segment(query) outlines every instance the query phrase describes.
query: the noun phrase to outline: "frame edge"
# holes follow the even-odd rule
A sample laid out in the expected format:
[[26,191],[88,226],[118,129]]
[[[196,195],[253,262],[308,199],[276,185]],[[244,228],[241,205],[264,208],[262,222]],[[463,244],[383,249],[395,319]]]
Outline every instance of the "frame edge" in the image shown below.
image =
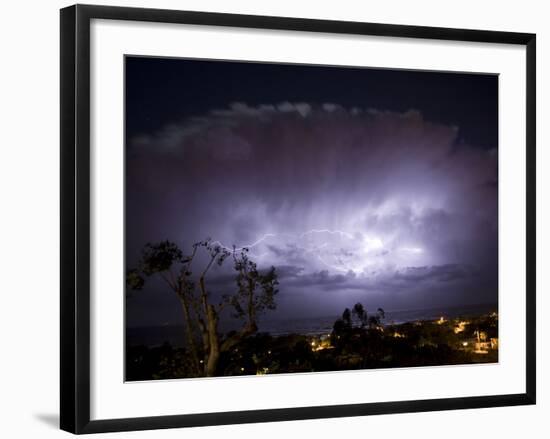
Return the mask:
[[75,91],[76,77],[75,73],[76,63],[76,6],[71,6],[60,10],[60,239],[60,361],[60,429],[74,433],[76,428],[76,369],[75,365],[76,343],[76,318],[75,308],[76,302],[75,279],[75,164],[76,131],[75,126],[76,95]]
[[181,428],[268,422],[292,421],[393,414],[428,412],[439,411],[517,406],[534,404],[528,394],[511,394],[507,395],[418,400],[391,402],[326,406],[307,407],[229,412],[131,418],[126,418],[91,421],[81,432],[88,434],[110,432],[137,431],[155,429]]
[[536,35],[532,34],[530,39],[526,44],[526,167],[527,180],[526,185],[526,222],[526,266],[527,274],[526,291],[527,295],[526,302],[526,320],[527,324],[526,333],[526,394],[535,405],[536,403],[536,374],[537,370],[536,361]]

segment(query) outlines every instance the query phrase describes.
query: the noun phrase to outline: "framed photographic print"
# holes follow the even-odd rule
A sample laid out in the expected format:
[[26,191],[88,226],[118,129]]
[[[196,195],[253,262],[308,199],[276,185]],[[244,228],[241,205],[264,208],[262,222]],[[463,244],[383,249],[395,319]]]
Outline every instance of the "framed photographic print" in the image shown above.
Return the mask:
[[533,34],[195,12],[78,5],[61,9],[61,428],[74,433],[86,433],[516,405],[535,404],[535,38]]

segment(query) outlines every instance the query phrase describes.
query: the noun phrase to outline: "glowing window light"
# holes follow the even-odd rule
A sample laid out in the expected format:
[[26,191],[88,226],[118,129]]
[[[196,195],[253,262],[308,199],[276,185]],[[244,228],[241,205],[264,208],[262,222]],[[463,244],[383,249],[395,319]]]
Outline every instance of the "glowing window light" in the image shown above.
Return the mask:
[[460,321],[454,329],[454,333],[456,334],[460,333],[464,331],[466,326],[470,323],[466,321]]

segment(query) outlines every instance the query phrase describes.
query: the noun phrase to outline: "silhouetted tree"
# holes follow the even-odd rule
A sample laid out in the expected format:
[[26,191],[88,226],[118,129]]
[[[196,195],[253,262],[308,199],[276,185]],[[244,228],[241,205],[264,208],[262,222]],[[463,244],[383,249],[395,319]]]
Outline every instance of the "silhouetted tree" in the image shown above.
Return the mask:
[[343,312],[342,317],[336,320],[333,326],[333,336],[338,340],[347,340],[352,332],[360,333],[364,333],[365,328],[372,329],[378,329],[382,324],[382,320],[385,319],[385,313],[382,308],[378,308],[376,313],[369,316],[368,312],[361,303],[356,303],[351,310],[347,307]]
[[[209,240],[193,243],[191,255],[184,255],[177,245],[169,241],[165,241],[154,244],[148,244],[143,248],[142,256],[137,268],[127,271],[127,285],[130,290],[141,290],[145,283],[145,278],[158,274],[177,296],[182,306],[188,346],[193,366],[193,374],[200,376],[215,376],[221,353],[232,348],[244,338],[256,332],[258,316],[265,310],[276,308],[274,298],[277,293],[278,280],[275,268],[271,267],[266,273],[260,272],[254,262],[250,260],[247,249],[235,249],[231,252]],[[232,294],[224,294],[218,303],[214,303],[214,299],[208,290],[206,283],[207,275],[214,264],[221,266],[232,255],[234,269],[237,273],[235,280],[237,289]],[[218,325],[221,311],[230,306],[233,310],[232,316],[243,321],[241,329],[225,336],[220,333]],[[196,258],[199,250],[203,250],[208,258],[196,275],[192,270],[192,265]]]
[[352,312],[357,318],[360,322],[361,327],[365,326],[367,322],[367,313],[362,304],[360,303],[356,303],[353,308]]
[[343,320],[346,327],[351,327],[352,325],[351,317],[351,313],[349,309],[347,308],[346,307],[342,315],[342,320]]
[[370,329],[374,329],[380,327],[381,325],[381,321],[386,318],[385,317],[385,313],[383,309],[382,308],[378,308],[376,314],[372,315],[368,318],[368,324]]

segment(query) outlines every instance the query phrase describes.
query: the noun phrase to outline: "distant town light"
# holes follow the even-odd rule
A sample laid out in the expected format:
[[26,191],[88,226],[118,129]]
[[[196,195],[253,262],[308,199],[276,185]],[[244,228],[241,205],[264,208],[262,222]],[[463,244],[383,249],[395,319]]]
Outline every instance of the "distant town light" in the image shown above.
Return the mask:
[[454,332],[456,334],[457,334],[464,331],[465,330],[465,326],[469,324],[469,322],[465,321],[460,321],[456,327],[455,325]]

